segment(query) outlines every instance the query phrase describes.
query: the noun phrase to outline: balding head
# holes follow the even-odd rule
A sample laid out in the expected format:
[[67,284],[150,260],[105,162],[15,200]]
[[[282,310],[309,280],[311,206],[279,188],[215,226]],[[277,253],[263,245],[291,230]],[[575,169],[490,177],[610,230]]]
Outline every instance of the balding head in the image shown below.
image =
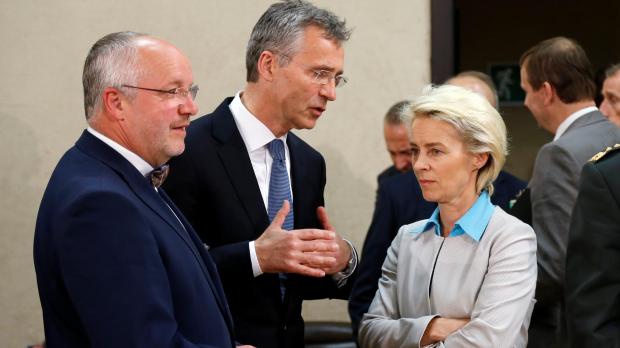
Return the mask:
[[446,81],[445,84],[462,87],[475,92],[485,97],[492,106],[497,109],[498,107],[498,98],[495,86],[491,78],[487,75],[481,72],[475,71],[466,71],[460,73]]

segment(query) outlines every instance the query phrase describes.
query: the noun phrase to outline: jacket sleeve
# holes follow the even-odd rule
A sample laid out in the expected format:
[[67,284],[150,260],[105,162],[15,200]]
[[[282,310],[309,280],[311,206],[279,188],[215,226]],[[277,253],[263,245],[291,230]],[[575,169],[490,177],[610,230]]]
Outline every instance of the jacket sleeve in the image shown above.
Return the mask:
[[552,143],[542,147],[536,161],[531,183],[532,225],[538,239],[538,279],[536,293],[536,298],[541,305],[557,302],[563,293],[563,286],[565,273],[566,251],[570,218],[577,195],[578,180],[582,165],[565,149]]
[[398,256],[404,230],[402,227],[389,249],[382,270],[382,275],[378,285],[378,290],[367,312],[363,317],[359,330],[359,342],[362,347],[383,347],[387,348],[398,347],[420,347],[419,343],[429,323],[434,315],[423,316],[418,318],[402,318],[399,309],[397,274]]
[[534,295],[536,283],[537,266],[536,261],[536,236],[530,227],[519,222],[517,226],[501,233],[490,251],[488,269],[473,308],[470,322],[446,338],[443,343],[447,347],[505,347],[512,346],[523,330],[527,330],[530,316],[534,306]]

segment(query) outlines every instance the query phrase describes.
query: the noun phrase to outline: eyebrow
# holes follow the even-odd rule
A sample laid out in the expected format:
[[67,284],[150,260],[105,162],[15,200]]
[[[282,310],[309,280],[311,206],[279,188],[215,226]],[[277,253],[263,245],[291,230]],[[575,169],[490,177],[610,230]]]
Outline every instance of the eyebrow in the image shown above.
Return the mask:
[[320,64],[312,68],[316,70],[321,70],[331,72],[335,72],[335,75],[341,75],[345,72],[343,70],[337,71],[334,68],[324,64]]
[[[433,142],[431,143],[427,143],[422,146],[422,147],[427,148],[436,146],[440,146],[445,147],[445,145],[443,143],[439,142]],[[416,144],[412,142],[409,144],[412,146],[419,147],[421,147]]]

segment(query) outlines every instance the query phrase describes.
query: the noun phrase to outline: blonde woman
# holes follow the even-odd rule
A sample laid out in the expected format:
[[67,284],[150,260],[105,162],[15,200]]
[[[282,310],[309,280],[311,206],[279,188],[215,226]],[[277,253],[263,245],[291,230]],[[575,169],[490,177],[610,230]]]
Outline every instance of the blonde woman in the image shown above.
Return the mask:
[[438,207],[429,219],[402,226],[388,251],[375,297],[361,324],[359,337],[362,347],[420,347],[424,346],[451,347],[525,347],[536,282],[536,238],[532,228],[490,203],[489,197],[493,192],[492,184],[504,163],[507,151],[506,130],[500,115],[482,96],[460,87],[444,85],[437,87],[428,86],[413,102],[410,108],[414,171],[426,200],[438,203]]

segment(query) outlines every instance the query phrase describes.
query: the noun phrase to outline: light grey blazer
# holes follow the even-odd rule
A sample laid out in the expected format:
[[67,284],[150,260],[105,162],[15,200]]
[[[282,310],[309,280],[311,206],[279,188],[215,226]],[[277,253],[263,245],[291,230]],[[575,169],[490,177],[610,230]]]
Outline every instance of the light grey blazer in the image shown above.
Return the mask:
[[538,243],[537,257],[539,266],[538,274],[537,295],[538,304],[548,304],[560,301],[563,296],[563,288],[565,273],[566,251],[571,214],[577,197],[580,174],[584,165],[591,157],[605,148],[620,142],[620,129],[607,120],[598,110],[584,115],[576,120],[559,139],[546,144],[540,149],[536,159],[532,176],[529,185],[531,193],[532,217],[532,226],[537,235]]
[[[422,233],[410,232],[425,224],[425,220],[401,227],[388,252],[383,267],[379,287],[368,313],[364,315],[359,332],[361,347],[419,347],[420,340],[430,320],[436,316],[451,318],[472,318],[469,323],[434,346],[441,347],[525,347],[527,340],[527,331],[533,307],[537,271],[536,264],[536,236],[530,227],[496,206],[488,225],[478,243],[466,234],[455,237],[444,238],[436,235],[432,228]],[[432,278],[432,288],[429,295],[429,288],[435,260],[436,264]]]

